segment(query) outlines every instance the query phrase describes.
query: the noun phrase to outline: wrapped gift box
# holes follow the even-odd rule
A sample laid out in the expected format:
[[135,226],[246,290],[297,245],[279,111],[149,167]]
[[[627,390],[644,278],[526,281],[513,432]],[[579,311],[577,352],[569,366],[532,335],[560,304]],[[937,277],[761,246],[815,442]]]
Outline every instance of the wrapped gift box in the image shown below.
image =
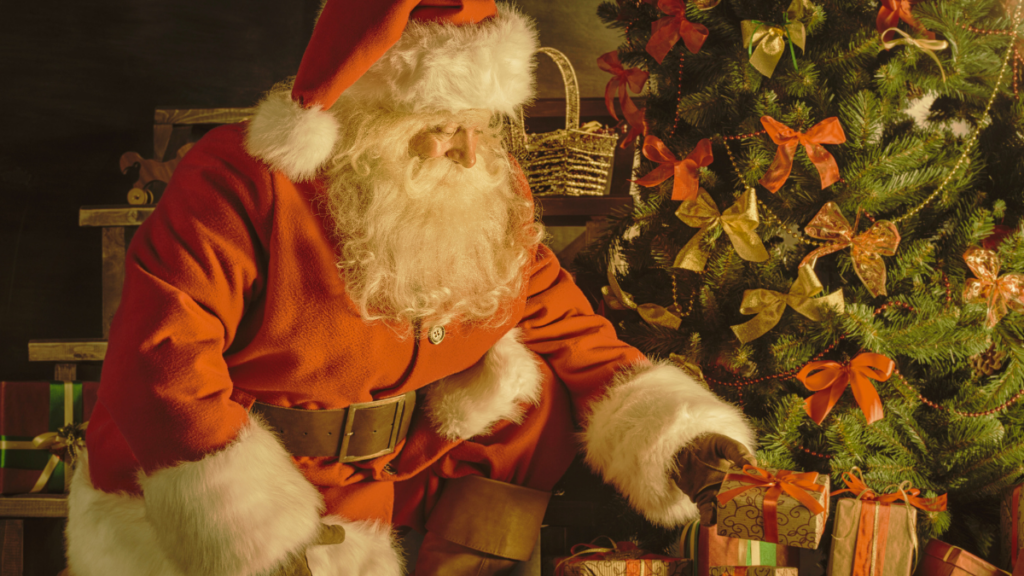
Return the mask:
[[693,576],[691,561],[682,559],[662,557],[646,558],[637,554],[625,553],[611,553],[588,558],[584,557],[566,558],[556,560],[556,575],[561,576]]
[[[742,473],[730,473],[726,475],[718,495],[717,514],[718,535],[743,539],[764,541],[803,548],[816,549],[820,541],[828,515],[829,476],[812,472],[802,473],[745,466]],[[784,482],[801,496],[795,497],[780,487]],[[770,505],[765,507],[766,497]]]
[[98,382],[60,382],[0,381],[0,493],[5,495],[34,492],[62,493],[71,479],[64,463],[54,458],[48,446],[55,438],[57,430],[86,422],[91,415],[97,399]]
[[916,526],[917,512],[915,508],[897,503],[892,504],[844,497],[837,502],[832,544],[828,566],[828,576],[850,576],[857,572],[854,567],[860,567],[862,572],[888,576],[910,576],[913,571],[914,558],[917,552]]
[[791,567],[799,567],[799,549],[766,542],[726,537],[718,535],[716,526],[702,526],[696,521],[683,529],[679,548],[681,558],[693,560],[694,576],[709,576],[711,566],[746,566],[757,565]]
[[1013,569],[1018,560],[1019,552],[1024,545],[1024,515],[1021,509],[1024,499],[1022,499],[1022,489],[1024,485],[1017,485],[1007,492],[1003,499],[1000,509],[1000,528],[1001,544],[999,561],[1002,568]]
[[711,576],[798,576],[797,568],[791,567],[761,566],[716,566],[711,568]]
[[994,566],[960,548],[932,539],[926,546],[914,576],[1009,576],[1009,573]]

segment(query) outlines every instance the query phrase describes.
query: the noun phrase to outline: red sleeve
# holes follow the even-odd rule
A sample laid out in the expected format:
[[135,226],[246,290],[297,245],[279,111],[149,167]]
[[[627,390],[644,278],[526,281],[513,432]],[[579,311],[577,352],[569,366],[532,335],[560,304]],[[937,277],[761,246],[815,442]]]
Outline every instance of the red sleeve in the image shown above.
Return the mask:
[[566,271],[562,269],[552,251],[542,244],[538,250],[530,275],[524,316],[520,324],[524,334],[524,342],[530,349],[544,357],[557,375],[567,386],[572,397],[574,412],[579,423],[591,400],[603,394],[617,371],[646,360],[641,352],[618,339],[611,323],[603,317],[595,314],[586,298]]
[[137,231],[127,252],[123,298],[112,324],[99,397],[147,473],[183,461],[195,461],[229,443],[248,419],[244,408],[230,399],[232,384],[223,354],[231,343],[248,302],[260,291],[264,241],[272,204],[270,176],[244,154],[237,126],[212,131],[183,159],[158,206]]

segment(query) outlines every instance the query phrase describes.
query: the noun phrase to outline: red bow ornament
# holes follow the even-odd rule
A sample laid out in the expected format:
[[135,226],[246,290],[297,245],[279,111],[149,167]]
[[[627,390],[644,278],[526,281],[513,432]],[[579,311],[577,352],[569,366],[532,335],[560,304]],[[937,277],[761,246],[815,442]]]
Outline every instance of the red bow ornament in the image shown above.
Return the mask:
[[690,22],[685,15],[685,0],[658,0],[658,7],[666,16],[652,23],[652,35],[646,46],[646,51],[660,64],[674,45],[681,39],[691,53],[699,52],[709,33],[708,29],[703,25]]
[[997,275],[1002,264],[997,254],[993,251],[971,246],[964,254],[964,260],[977,277],[966,281],[963,296],[965,303],[988,303],[987,327],[992,329],[1008,312],[1008,308],[1020,313],[1024,313],[1024,275],[1018,274]]
[[774,159],[768,170],[759,181],[765,188],[774,193],[785,183],[790,174],[797,145],[803,145],[805,151],[817,169],[821,178],[822,190],[839,180],[839,170],[834,158],[821,144],[840,144],[846,141],[845,134],[837,117],[830,117],[818,123],[805,133],[798,132],[768,116],[762,116],[761,121],[769,136],[778,146]]
[[640,135],[646,135],[648,127],[646,121],[645,115],[646,109],[636,109],[635,106],[633,110],[627,109],[623,109],[623,114],[627,128],[623,139],[620,144],[620,148],[624,149]]
[[614,119],[619,120],[614,108],[613,98],[617,90],[624,117],[628,110],[635,113],[637,108],[628,95],[627,86],[633,93],[640,94],[650,74],[637,68],[623,69],[617,51],[611,51],[601,56],[597,61],[600,69],[613,74],[613,78],[609,80],[605,92],[605,105]]
[[686,158],[679,160],[667,147],[661,139],[655,136],[647,136],[642,150],[645,157],[660,164],[659,166],[634,183],[647,187],[653,187],[674,176],[673,190],[671,199],[676,201],[683,200],[695,201],[699,192],[699,184],[698,173],[700,167],[710,165],[713,159],[710,139],[701,139]]
[[924,34],[929,40],[935,40],[935,33],[926,30],[916,18],[911,13],[912,5],[910,0],[883,0],[876,19],[876,27],[878,32],[883,35],[881,40],[886,41],[885,32],[890,28],[896,27],[901,20],[906,23],[914,29]]
[[801,262],[801,266],[812,264],[817,258],[843,249],[850,246],[855,271],[873,296],[886,295],[886,268],[881,256],[894,256],[901,238],[895,224],[889,221],[881,220],[876,222],[866,231],[856,236],[852,236],[859,223],[859,214],[852,228],[835,203],[830,201],[826,203],[818,213],[805,228],[805,233],[814,238],[831,242],[812,251]]
[[854,397],[864,414],[869,425],[884,416],[882,403],[870,380],[885,381],[895,372],[895,363],[884,355],[873,353],[861,353],[846,365],[833,361],[817,361],[808,363],[796,376],[810,391],[817,392],[805,401],[805,410],[811,419],[820,424],[833,408],[849,385],[853,388]]

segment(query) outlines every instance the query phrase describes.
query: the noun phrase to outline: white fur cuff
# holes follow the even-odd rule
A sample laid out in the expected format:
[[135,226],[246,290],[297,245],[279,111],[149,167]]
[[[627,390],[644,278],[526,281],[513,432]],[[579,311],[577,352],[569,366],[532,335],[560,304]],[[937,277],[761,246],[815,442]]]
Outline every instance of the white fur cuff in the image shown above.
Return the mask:
[[401,576],[403,572],[403,556],[399,545],[394,539],[390,527],[382,522],[364,521],[348,521],[336,516],[328,516],[322,519],[325,524],[343,526],[345,530],[345,541],[339,544],[314,546],[307,549],[306,556],[311,573],[316,576]]
[[521,343],[521,329],[515,328],[500,339],[482,359],[468,369],[442,379],[427,387],[425,409],[436,429],[441,435],[451,440],[464,439],[487,433],[496,422],[504,420],[520,423],[524,415],[523,403],[535,405],[539,402],[542,388],[541,375],[536,356]]
[[154,528],[159,548],[182,573],[209,576],[240,576],[261,573],[275,567],[291,554],[302,550],[318,533],[323,504],[319,492],[301,473],[279,441],[259,420],[251,419],[230,446],[197,462],[183,463],[140,478],[144,496],[146,518]]
[[625,496],[635,508],[653,522],[667,526],[678,525],[696,518],[697,508],[671,479],[677,453],[698,436],[711,432],[727,435],[754,450],[753,434],[740,410],[710,392],[677,367],[670,364],[659,364],[652,366],[642,365],[619,375],[604,396],[594,402],[582,434],[587,463]]

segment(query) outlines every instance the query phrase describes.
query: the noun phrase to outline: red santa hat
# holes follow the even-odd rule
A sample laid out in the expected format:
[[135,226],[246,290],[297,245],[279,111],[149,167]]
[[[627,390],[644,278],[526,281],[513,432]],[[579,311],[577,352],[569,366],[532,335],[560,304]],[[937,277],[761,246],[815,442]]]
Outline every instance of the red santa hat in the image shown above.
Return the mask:
[[304,54],[291,93],[272,93],[260,103],[247,129],[246,146],[249,153],[294,180],[312,179],[331,156],[339,134],[339,119],[328,110],[337,103],[360,102],[411,113],[483,109],[508,114],[534,97],[533,67],[538,38],[531,20],[507,5],[497,6],[494,0],[327,0]]

